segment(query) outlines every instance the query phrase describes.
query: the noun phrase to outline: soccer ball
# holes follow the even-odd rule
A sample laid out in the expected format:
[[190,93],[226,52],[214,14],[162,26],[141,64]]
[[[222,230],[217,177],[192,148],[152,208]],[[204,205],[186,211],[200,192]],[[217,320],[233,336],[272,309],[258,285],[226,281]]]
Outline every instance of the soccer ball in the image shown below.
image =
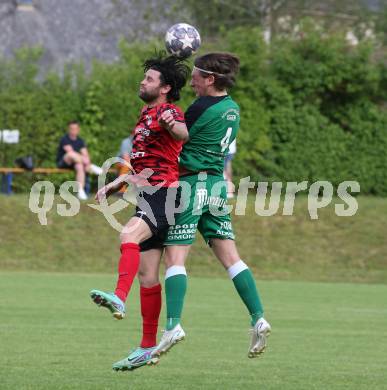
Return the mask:
[[175,55],[180,58],[187,58],[196,52],[196,50],[200,47],[201,41],[200,35],[196,28],[188,24],[184,23],[178,23],[169,28],[166,34],[165,39],[165,43],[167,51],[171,54]]

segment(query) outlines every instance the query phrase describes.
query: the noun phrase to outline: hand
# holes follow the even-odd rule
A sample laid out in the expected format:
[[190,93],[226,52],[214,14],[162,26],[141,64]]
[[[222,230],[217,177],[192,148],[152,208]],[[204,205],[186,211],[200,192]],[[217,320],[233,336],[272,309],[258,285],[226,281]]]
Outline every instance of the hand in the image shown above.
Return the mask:
[[127,164],[126,165],[129,170],[132,174],[135,174],[136,173],[133,167],[132,167],[130,158],[126,159],[124,156],[124,160],[125,160]]
[[161,115],[158,121],[160,125],[169,131],[173,128],[175,124],[175,120],[170,110],[165,110]]
[[132,174],[123,174],[117,178],[112,182],[107,184],[98,190],[95,197],[95,198],[99,204],[103,198],[107,198],[112,194],[120,190],[125,184],[129,184],[130,183],[133,176]]
[[113,191],[113,182],[104,186],[98,190],[95,196],[95,200],[100,204],[101,204],[101,200],[105,198],[108,198]]

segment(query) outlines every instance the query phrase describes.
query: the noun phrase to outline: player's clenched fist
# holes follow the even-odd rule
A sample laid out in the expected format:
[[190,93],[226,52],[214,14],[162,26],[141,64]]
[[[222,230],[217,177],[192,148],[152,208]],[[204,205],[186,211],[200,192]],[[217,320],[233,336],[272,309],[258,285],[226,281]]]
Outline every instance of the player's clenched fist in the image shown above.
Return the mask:
[[170,110],[165,110],[161,115],[158,121],[161,126],[168,130],[171,130],[175,124],[175,120]]

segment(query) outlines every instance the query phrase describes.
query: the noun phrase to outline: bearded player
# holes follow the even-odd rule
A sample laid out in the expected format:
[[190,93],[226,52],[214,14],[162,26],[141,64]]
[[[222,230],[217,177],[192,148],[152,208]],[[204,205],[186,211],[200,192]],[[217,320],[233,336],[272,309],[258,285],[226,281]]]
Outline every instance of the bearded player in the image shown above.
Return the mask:
[[[173,56],[164,57],[160,54],[157,58],[151,58],[144,63],[144,79],[140,82],[139,96],[146,104],[141,111],[140,117],[134,130],[133,148],[131,154],[131,163],[134,176],[124,174],[97,191],[96,199],[99,201],[104,197],[120,190],[123,185],[133,181],[133,177],[140,178],[142,182],[137,200],[137,206],[135,214],[124,227],[120,236],[121,244],[121,255],[118,266],[118,280],[113,294],[98,290],[92,290],[90,294],[93,301],[98,305],[107,308],[117,320],[125,317],[125,302],[139,267],[141,251],[153,250],[153,241],[161,242],[165,236],[169,226],[167,215],[169,207],[174,210],[175,199],[167,195],[171,186],[175,186],[178,179],[178,159],[183,143],[189,136],[184,120],[184,115],[180,108],[173,103],[180,99],[180,91],[186,83],[190,70],[184,62]],[[141,286],[141,301],[143,305],[144,335],[141,346],[146,351],[157,344],[153,328],[158,326],[146,319],[153,318],[155,310],[159,312],[161,304],[161,287],[159,283],[152,286]],[[142,173],[150,170],[154,173],[150,176],[141,177]]]
[[[231,53],[210,53],[196,59],[192,75],[191,85],[198,98],[186,111],[186,121],[189,132],[189,140],[184,146],[180,158],[180,182],[190,189],[187,197],[181,196],[188,206],[186,210],[176,216],[175,224],[171,226],[164,244],[166,269],[165,286],[167,313],[166,329],[159,344],[147,359],[139,348],[126,358],[118,362],[112,367],[116,370],[131,370],[146,364],[152,356],[160,356],[185,337],[185,333],[181,325],[181,319],[187,284],[187,274],[185,268],[185,262],[198,229],[226,270],[238,293],[248,310],[251,319],[252,333],[250,345],[248,349],[248,357],[253,358],[258,356],[265,350],[271,327],[263,316],[263,308],[252,273],[246,264],[241,260],[235,244],[230,215],[220,210],[227,200],[227,190],[223,175],[224,159],[230,144],[235,138],[239,127],[239,107],[228,94],[228,90],[234,85],[239,68],[239,59]],[[162,252],[160,248],[142,253],[139,277],[141,286],[158,284],[158,268]],[[157,324],[159,312],[154,311],[154,317],[147,320]]]

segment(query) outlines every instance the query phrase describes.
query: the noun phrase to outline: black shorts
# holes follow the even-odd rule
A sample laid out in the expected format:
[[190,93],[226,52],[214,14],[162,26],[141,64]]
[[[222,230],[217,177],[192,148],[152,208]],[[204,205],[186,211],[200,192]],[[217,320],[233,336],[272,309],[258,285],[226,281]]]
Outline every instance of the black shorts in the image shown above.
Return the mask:
[[135,216],[142,219],[147,223],[153,235],[148,239],[140,243],[140,251],[146,251],[151,249],[162,248],[170,225],[174,223],[174,212],[179,204],[180,198],[180,187],[154,187],[148,187],[138,188],[136,197],[137,201]]

